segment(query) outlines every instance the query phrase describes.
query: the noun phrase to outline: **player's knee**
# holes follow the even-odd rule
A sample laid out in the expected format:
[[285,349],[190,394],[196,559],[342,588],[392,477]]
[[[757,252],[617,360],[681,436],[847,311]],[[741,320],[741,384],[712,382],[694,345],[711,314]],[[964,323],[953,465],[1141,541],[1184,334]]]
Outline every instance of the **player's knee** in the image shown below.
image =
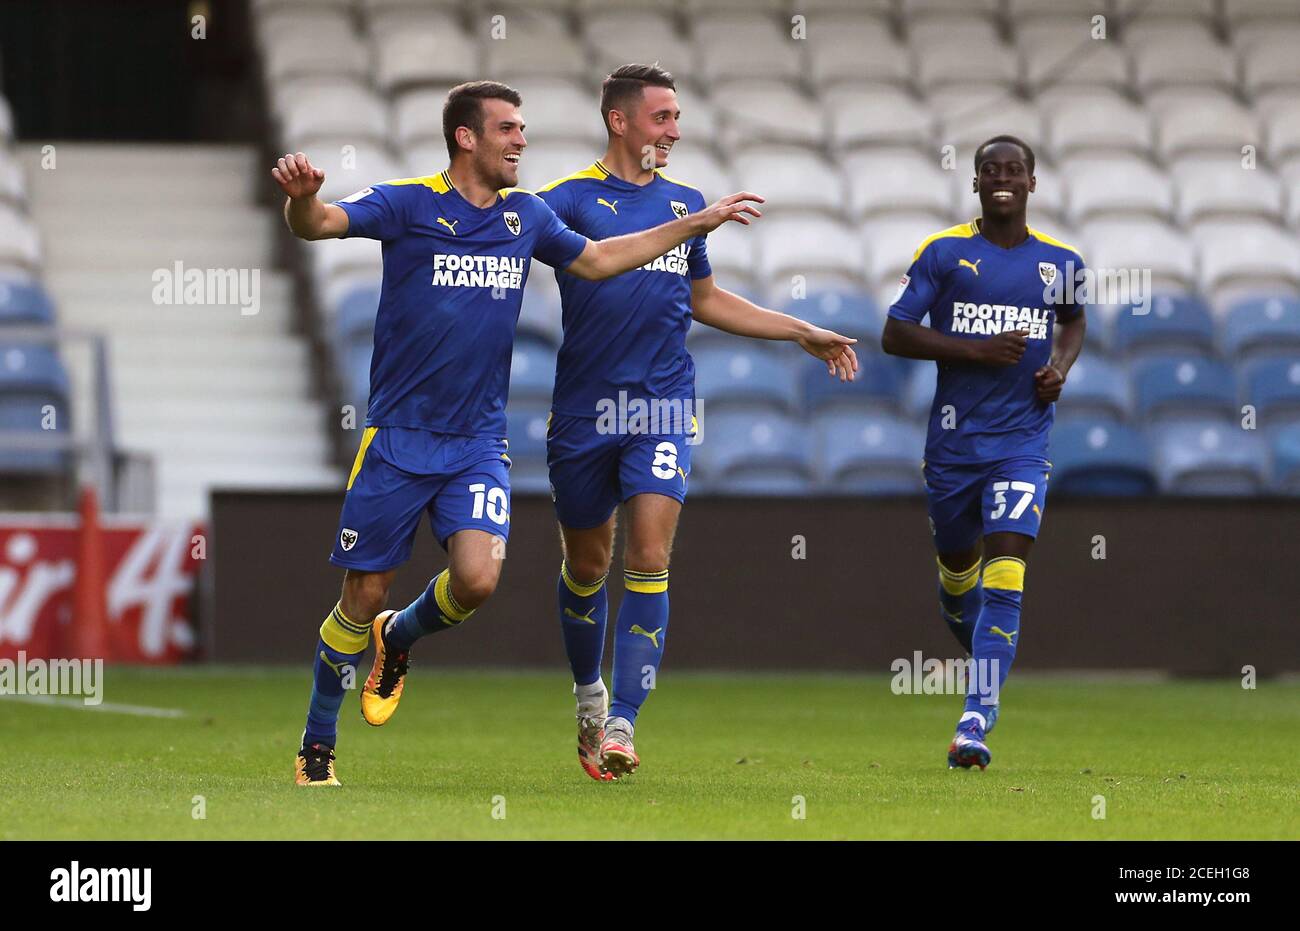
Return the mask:
[[486,566],[482,567],[472,567],[461,572],[453,573],[452,582],[453,594],[459,604],[468,609],[475,609],[491,597],[497,586],[499,578],[499,572],[495,566]]
[[342,609],[349,618],[358,621],[370,621],[386,606],[388,600],[389,582],[382,574],[365,574],[357,575],[349,574],[344,584],[342,596],[340,600]]
[[667,570],[669,566],[670,547],[663,544],[653,544],[629,542],[625,554],[625,560],[626,568],[638,572],[661,572]]
[[574,580],[582,584],[592,584],[606,575],[609,570],[611,558],[608,552],[569,553],[566,558],[570,574]]

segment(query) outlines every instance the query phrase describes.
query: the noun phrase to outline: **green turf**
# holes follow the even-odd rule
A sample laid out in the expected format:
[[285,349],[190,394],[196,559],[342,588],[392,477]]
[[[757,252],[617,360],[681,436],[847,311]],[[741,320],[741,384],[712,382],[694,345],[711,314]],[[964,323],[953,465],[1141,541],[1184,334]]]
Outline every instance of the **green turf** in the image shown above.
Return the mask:
[[[1300,728],[1300,685],[1265,682],[1251,692],[1232,682],[1143,682],[1021,677],[1004,692],[1004,718],[990,740],[994,761],[987,772],[947,771],[944,753],[961,701],[951,696],[894,696],[885,677],[665,674],[642,716],[637,736],[642,771],[618,784],[596,784],[576,764],[571,705],[563,673],[435,672],[413,672],[402,706],[388,726],[372,730],[361,721],[355,695],[348,695],[340,734],[339,789],[299,789],[290,778],[310,685],[305,670],[108,669],[104,701],[184,710],[184,718],[162,719],[22,704],[0,697],[4,775],[0,796],[1,838],[1299,838],[1300,800],[1290,746]],[[194,796],[205,798],[206,819],[192,818]],[[1097,795],[1105,796],[1105,820],[1091,817]],[[794,819],[795,796],[805,799],[806,818]],[[504,798],[505,818],[493,818],[494,797]]]

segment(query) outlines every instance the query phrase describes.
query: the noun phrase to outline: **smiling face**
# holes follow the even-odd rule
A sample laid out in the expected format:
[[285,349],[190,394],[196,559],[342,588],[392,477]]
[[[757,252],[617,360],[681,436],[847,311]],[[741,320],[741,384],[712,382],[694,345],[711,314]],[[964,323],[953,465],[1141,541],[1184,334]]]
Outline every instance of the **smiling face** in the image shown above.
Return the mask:
[[[610,114],[610,126],[621,133],[619,144],[644,167],[661,168],[666,167],[672,146],[681,139],[678,127],[680,112],[675,91],[669,88],[649,85],[644,87],[642,98],[626,110],[613,110]],[[645,160],[645,155],[653,153],[653,164]]]
[[524,123],[518,107],[506,100],[490,98],[481,101],[483,122],[483,132],[476,133],[468,127],[458,127],[457,138],[462,154],[468,154],[473,170],[487,187],[498,190],[517,186],[520,156],[527,143],[523,133]]
[[984,217],[1000,219],[1022,215],[1026,212],[1028,195],[1035,190],[1036,180],[1032,174],[1024,151],[1020,146],[1010,142],[997,142],[985,148],[982,152],[973,187],[980,200]]

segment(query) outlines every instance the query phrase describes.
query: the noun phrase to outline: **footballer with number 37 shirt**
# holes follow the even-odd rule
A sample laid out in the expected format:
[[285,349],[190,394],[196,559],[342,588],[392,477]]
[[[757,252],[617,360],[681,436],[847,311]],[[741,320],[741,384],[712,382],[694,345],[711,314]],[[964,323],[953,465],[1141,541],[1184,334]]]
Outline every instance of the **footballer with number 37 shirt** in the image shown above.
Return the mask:
[[[539,197],[515,188],[524,139],[520,94],[504,84],[482,81],[453,87],[443,109],[443,128],[451,165],[438,175],[375,184],[333,205],[316,197],[325,177],[302,153],[281,158],[272,173],[286,195],[285,218],[294,235],[310,240],[359,236],[383,242],[383,269],[365,429],[348,484],[331,562],[346,569],[341,597],[320,628],[310,705],[295,768],[295,782],[303,786],[339,785],[334,768],[338,716],[350,676],[371,640],[377,653],[361,694],[362,715],[372,726],[387,723],[401,698],[411,646],[421,636],[459,626],[496,589],[509,530],[509,491],[505,409],[513,341],[529,263],[533,257],[584,279],[603,279],[636,268],[732,219],[747,225],[758,196],[733,194],[700,211],[634,234],[594,242],[568,228]],[[414,535],[425,513],[450,563],[412,604],[399,611],[384,611],[395,570],[409,558]]]
[[1065,378],[1082,347],[1086,323],[1083,306],[1057,300],[1059,276],[1074,277],[1085,269],[1078,250],[1026,226],[1027,200],[1036,185],[1033,150],[1014,136],[996,136],[976,149],[974,186],[983,210],[979,218],[932,235],[919,246],[888,315],[881,342],[886,353],[935,361],[939,366],[924,459],[925,487],[938,561],[942,617],[974,661],[964,709],[948,753],[949,768],[987,767],[991,757],[985,738],[997,720],[999,696],[1019,643],[1022,592],[1027,558],[1041,522],[1049,473],[1048,435]]

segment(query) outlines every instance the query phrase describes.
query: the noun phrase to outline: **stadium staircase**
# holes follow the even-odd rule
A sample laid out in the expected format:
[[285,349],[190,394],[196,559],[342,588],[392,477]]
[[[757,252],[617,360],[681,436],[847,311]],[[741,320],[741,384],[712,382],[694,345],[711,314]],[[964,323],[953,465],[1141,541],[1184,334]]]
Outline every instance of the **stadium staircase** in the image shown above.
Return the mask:
[[[102,333],[108,340],[109,372],[117,445],[126,452],[153,456],[157,512],[165,517],[202,518],[208,513],[208,492],[214,488],[338,488],[342,474],[332,461],[326,414],[311,388],[310,343],[293,328],[291,276],[274,267],[275,216],[254,200],[255,185],[264,175],[251,148],[229,146],[101,145],[65,143],[55,146],[56,168],[43,171],[40,146],[19,147],[31,191],[31,209],[46,248],[45,279],[66,328]],[[237,304],[196,305],[155,303],[155,288],[174,274],[178,260],[184,269],[258,269],[261,302],[257,314],[245,315]],[[69,357],[74,397],[93,391],[92,373]]]

